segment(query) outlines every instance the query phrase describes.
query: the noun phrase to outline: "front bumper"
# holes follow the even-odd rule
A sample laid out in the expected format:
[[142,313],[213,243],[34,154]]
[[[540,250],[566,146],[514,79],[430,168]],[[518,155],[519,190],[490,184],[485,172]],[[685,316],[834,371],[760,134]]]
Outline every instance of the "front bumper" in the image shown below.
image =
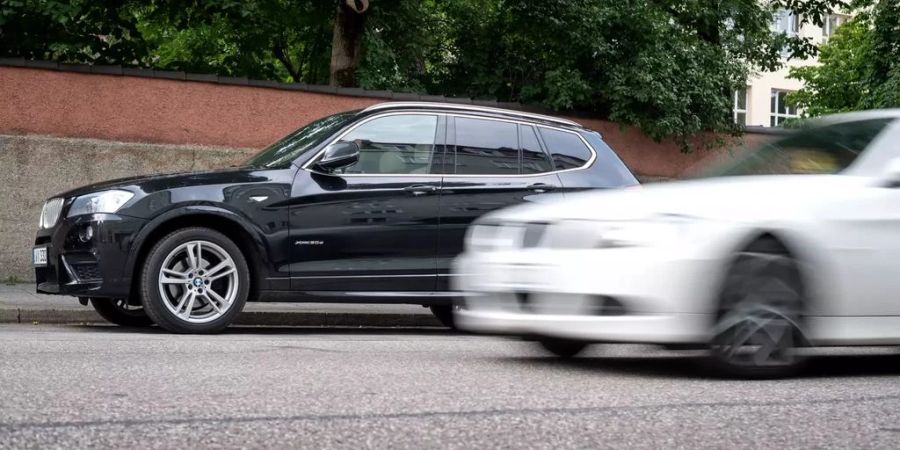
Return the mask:
[[[41,293],[76,296],[120,298],[128,296],[131,284],[131,274],[126,272],[126,266],[131,252],[136,251],[135,238],[145,224],[146,220],[112,214],[94,214],[68,218],[61,218],[53,228],[39,230],[35,240],[35,247],[47,247],[47,265],[35,266],[36,292]],[[87,228],[91,229],[91,239],[83,240]]]
[[572,250],[530,249],[464,254],[456,261],[456,288],[466,293],[466,300],[458,312],[457,322],[461,328],[480,333],[548,336],[602,342],[681,343],[706,342],[714,314],[713,297],[722,262],[645,247],[615,249],[578,249]]

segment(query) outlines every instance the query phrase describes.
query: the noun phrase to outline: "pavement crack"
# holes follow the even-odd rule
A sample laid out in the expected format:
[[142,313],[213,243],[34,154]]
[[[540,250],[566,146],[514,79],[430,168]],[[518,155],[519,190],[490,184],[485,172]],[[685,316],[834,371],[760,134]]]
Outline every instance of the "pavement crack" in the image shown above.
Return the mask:
[[[369,414],[337,414],[273,416],[147,419],[99,420],[55,422],[0,423],[0,430],[75,428],[108,427],[113,426],[137,426],[203,424],[278,422],[326,422],[330,421],[418,419],[490,416],[538,415],[549,414],[567,414],[571,415],[644,411],[658,411],[683,408],[759,407],[766,407],[841,404],[891,400],[900,400],[900,395],[876,396],[843,399],[828,399],[793,402],[783,401],[759,402],[694,402],[648,405],[583,407],[573,408],[546,408],[498,409],[455,411],[430,411],[403,413]],[[895,429],[885,428],[881,431],[900,431]]]

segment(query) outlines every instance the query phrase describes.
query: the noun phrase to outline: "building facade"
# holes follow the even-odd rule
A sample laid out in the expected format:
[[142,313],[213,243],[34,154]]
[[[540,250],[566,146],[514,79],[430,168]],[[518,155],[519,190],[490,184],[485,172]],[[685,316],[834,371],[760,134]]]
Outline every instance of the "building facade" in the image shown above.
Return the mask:
[[[817,59],[790,60],[778,71],[757,73],[748,80],[746,90],[734,92],[734,122],[748,126],[760,126],[764,127],[779,126],[787,119],[798,115],[796,109],[787,105],[785,101],[786,95],[803,87],[801,81],[787,77],[791,67],[805,66],[817,64]],[[775,14],[772,26],[773,31],[806,38],[811,38],[814,43],[820,44],[826,41],[840,25],[851,17],[844,14],[831,14],[822,28],[810,23],[801,24],[798,16],[786,9]],[[787,52],[782,56],[787,57]]]

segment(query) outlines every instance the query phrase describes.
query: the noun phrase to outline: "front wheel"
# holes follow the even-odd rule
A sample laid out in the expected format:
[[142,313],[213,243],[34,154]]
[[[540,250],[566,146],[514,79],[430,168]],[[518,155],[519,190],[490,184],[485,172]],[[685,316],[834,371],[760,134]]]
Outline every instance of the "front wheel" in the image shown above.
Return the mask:
[[101,317],[110,322],[117,325],[129,327],[145,327],[153,325],[154,322],[149,318],[141,305],[127,299],[90,298],[90,304]]
[[726,279],[719,316],[713,331],[713,338],[710,344],[711,358],[713,365],[726,375],[742,378],[776,378],[792,375],[801,365],[803,359],[796,350],[806,344],[801,321],[802,306],[804,302],[802,285],[797,261],[788,255],[765,248],[761,248],[741,253]]
[[214,230],[196,227],[176,231],[161,239],[149,252],[141,275],[141,292],[147,314],[162,328],[175,333],[216,333],[227,327],[241,311],[248,297],[250,280],[249,269],[245,258],[236,244],[224,235]]

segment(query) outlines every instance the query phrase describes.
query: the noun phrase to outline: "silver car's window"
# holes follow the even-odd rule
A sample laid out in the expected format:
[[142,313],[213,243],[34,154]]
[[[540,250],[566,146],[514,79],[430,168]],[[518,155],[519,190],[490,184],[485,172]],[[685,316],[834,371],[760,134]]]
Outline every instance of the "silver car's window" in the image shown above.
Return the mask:
[[763,145],[754,151],[750,152],[737,160],[706,172],[706,176],[776,175],[795,174],[832,174],[844,171],[856,160],[892,119],[882,118],[842,123],[801,130],[788,136]]

